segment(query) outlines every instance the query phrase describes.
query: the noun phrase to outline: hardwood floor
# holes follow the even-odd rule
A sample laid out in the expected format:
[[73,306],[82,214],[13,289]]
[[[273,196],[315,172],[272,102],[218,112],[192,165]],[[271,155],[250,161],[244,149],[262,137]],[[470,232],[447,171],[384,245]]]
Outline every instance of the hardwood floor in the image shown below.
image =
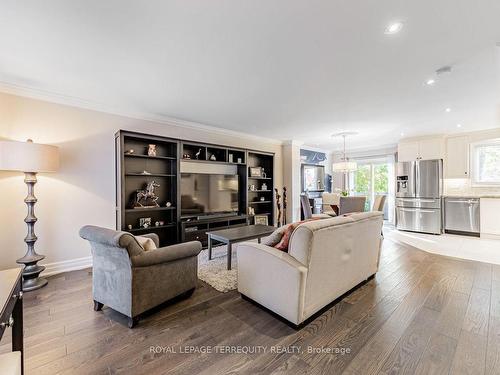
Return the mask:
[[[236,291],[222,294],[202,282],[191,298],[169,305],[143,319],[136,329],[128,329],[124,318],[106,307],[100,312],[93,312],[90,270],[77,271],[50,277],[48,286],[40,290],[25,294],[25,338],[27,374],[257,374],[401,374],[500,374],[500,266],[454,259],[431,254],[385,239],[383,246],[380,269],[376,277],[343,298],[298,332],[262,309],[242,299]],[[256,351],[239,353],[181,353],[181,348],[231,347]],[[2,341],[1,352],[9,351],[10,338],[8,333]],[[346,351],[342,353],[327,353],[328,348]]]

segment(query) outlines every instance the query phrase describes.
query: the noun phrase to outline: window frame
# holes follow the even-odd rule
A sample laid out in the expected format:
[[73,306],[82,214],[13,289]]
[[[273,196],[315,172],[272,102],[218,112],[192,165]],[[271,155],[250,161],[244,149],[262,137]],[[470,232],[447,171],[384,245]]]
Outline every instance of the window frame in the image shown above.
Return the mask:
[[480,170],[478,157],[477,155],[481,147],[496,146],[500,146],[500,138],[496,138],[475,142],[470,144],[470,151],[469,149],[470,157],[469,161],[471,170],[471,185],[474,187],[496,187],[500,186],[500,179],[497,181],[491,181],[483,182],[478,180],[478,175]]

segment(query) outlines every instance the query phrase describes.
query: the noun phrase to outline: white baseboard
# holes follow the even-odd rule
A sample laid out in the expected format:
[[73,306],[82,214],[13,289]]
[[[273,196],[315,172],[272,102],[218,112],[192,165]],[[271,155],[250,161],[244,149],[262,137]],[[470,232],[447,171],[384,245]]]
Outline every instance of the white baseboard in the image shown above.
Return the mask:
[[90,256],[88,257],[78,258],[76,259],[58,262],[53,263],[41,264],[46,267],[45,271],[40,276],[48,276],[70,271],[78,270],[87,268],[92,267],[92,257]]

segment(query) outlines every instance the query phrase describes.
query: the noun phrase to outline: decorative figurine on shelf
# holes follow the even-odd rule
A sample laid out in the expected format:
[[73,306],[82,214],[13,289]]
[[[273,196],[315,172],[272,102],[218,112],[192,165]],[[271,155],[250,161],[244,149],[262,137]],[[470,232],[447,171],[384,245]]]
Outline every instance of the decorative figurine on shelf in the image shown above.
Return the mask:
[[161,186],[154,181],[147,183],[145,190],[136,190],[135,199],[133,206],[133,208],[144,208],[159,207],[159,204],[157,202],[159,198],[155,193],[155,188],[159,187]]
[[265,183],[263,183],[261,187],[261,190],[266,191],[267,191],[267,184]]
[[128,230],[132,230],[133,226],[130,224],[127,225]]
[[250,192],[251,191],[255,191],[256,189],[255,185],[253,184],[252,183],[249,187]]
[[275,187],[276,198],[276,202],[278,215],[277,220],[277,226],[280,227],[281,225],[281,214],[282,216],[281,207],[281,201],[280,203],[281,195],[279,194],[279,190],[276,188]]
[[216,161],[217,160],[215,154],[213,154],[210,156],[210,160],[212,161]]
[[234,158],[233,154],[229,153],[228,155],[228,159],[230,163],[233,163]]
[[128,149],[130,150],[126,150],[124,154],[127,155],[132,155],[136,152],[135,151],[134,149]]
[[145,170],[140,173],[142,175],[151,175],[151,173]]
[[242,163],[242,158],[237,158],[237,163],[240,164]]
[[171,202],[167,201],[165,205],[167,207],[171,207],[172,203],[171,205]]
[[147,151],[148,156],[155,157],[157,156],[157,146],[154,144],[149,144],[148,147],[148,153]]
[[151,226],[151,221],[152,221],[150,217],[146,218],[140,218],[139,221],[139,226],[142,228],[147,228]]
[[265,197],[261,196],[263,197],[260,197],[260,201],[263,202],[265,201]]
[[262,169],[262,178],[267,178],[267,176],[263,168]]
[[183,154],[183,159],[191,159],[191,155],[186,153],[187,154]]
[[202,150],[201,147],[195,155],[195,157],[198,161],[201,154]]
[[156,227],[160,226],[160,222],[158,221],[156,221],[155,224]]
[[283,225],[286,225],[287,221],[286,215],[287,213],[287,191],[286,187],[283,187]]

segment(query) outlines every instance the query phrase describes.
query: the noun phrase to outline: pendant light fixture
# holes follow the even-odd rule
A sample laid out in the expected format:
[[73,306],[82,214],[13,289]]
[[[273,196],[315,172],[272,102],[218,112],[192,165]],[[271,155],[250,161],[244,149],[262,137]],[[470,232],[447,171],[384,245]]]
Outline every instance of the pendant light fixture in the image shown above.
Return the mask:
[[353,135],[358,134],[355,132],[340,132],[342,133],[333,134],[332,137],[343,137],[343,155],[340,161],[332,164],[332,168],[333,172],[347,173],[357,171],[357,163],[353,161],[349,161],[346,155],[346,137],[349,135]]

